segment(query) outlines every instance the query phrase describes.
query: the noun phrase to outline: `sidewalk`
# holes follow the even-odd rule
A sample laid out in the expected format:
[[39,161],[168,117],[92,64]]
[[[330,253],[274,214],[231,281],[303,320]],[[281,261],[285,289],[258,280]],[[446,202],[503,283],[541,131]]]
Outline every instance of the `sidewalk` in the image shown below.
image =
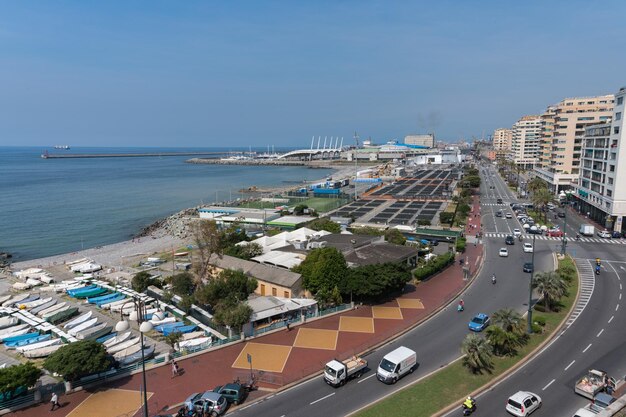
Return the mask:
[[[238,376],[243,380],[250,369],[246,355],[250,354],[253,360],[253,368],[263,370],[265,383],[261,383],[261,389],[252,393],[244,405],[266,394],[322,370],[326,362],[334,358],[345,358],[359,354],[413,327],[453,299],[467,283],[463,278],[462,268],[456,263],[419,285],[408,284],[401,296],[375,306],[361,306],[357,309],[317,320],[276,332],[187,359],[181,358],[178,363],[184,374],[172,379],[169,365],[147,370],[147,385],[149,393],[153,393],[148,401],[151,416],[182,402],[191,393],[204,391],[229,382]],[[98,388],[98,393],[84,391],[59,397],[62,408],[51,412],[48,402],[12,414],[21,417],[35,417],[52,415],[77,417],[85,415],[101,417],[140,416],[137,407],[142,377],[141,373],[113,382]],[[482,260],[483,248],[481,244],[468,243],[466,251],[461,257],[468,260],[472,276],[476,273]],[[100,398],[115,392],[132,397],[133,407],[111,410],[105,405],[123,401]],[[473,213],[479,213],[478,197],[474,197]],[[467,231],[471,235],[475,235],[479,228]],[[480,224],[480,215],[471,218]]]

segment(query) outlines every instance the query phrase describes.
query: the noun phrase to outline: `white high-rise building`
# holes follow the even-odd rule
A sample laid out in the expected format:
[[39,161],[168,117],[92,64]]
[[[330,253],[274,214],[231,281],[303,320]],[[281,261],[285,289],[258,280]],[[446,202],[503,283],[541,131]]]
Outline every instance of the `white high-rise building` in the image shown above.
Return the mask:
[[582,145],[582,152],[580,164],[580,174],[574,194],[579,210],[610,230],[623,231],[623,218],[626,214],[626,143],[622,141],[624,125],[626,86],[615,95],[614,106],[611,117],[606,119],[605,123],[593,125],[586,127]]
[[511,147],[509,156],[519,167],[526,168],[532,168],[538,161],[540,147],[541,127],[541,117],[537,115],[530,115],[521,117],[513,126],[512,132]]

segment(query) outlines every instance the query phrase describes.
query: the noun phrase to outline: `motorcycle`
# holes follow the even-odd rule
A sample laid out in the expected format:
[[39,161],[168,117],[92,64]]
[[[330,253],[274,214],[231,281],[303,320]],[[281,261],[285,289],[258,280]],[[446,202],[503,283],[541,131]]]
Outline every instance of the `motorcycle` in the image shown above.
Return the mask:
[[497,284],[496,283],[496,277],[494,274],[491,279],[493,285]]
[[457,307],[457,311],[460,312],[464,311],[464,306],[462,304],[458,304]]
[[595,271],[596,275],[599,275],[600,274],[600,270],[602,268],[598,265],[597,264]]
[[579,241],[581,237],[580,237],[579,233],[578,235],[577,233],[575,237],[576,241]]
[[475,401],[473,401],[472,404],[472,406],[468,408],[468,406],[464,404],[462,405],[463,415],[463,416],[467,416],[471,415],[474,411],[476,411],[477,406]]

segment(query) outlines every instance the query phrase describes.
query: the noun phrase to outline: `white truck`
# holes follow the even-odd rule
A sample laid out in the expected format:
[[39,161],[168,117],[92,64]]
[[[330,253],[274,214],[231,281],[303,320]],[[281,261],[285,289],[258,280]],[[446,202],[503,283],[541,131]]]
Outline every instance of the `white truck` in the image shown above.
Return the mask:
[[599,370],[591,369],[575,383],[575,392],[589,399],[593,400],[596,395],[597,394],[605,390],[608,386],[614,388],[616,383],[608,376],[606,372]]
[[581,224],[579,231],[580,234],[584,236],[594,236],[595,230],[593,225],[589,224]]
[[337,387],[345,384],[350,378],[359,378],[366,370],[368,363],[365,359],[358,357],[353,357],[345,361],[333,360],[329,361],[325,366],[324,375],[324,379],[326,383],[334,387]]
[[413,372],[417,364],[416,357],[416,352],[406,347],[402,346],[384,356],[379,365],[377,372],[377,379],[385,383],[392,384],[398,381],[405,374]]

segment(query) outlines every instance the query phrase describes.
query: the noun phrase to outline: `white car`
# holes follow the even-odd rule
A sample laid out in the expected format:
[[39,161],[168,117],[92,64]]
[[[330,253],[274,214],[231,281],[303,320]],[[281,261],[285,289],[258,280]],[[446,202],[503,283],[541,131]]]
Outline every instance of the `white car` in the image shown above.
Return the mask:
[[520,229],[517,229],[517,228],[513,230],[513,233],[514,237],[517,237],[521,235],[521,233]]
[[611,238],[611,233],[606,230],[602,230],[604,231],[598,231],[597,235],[602,238]]
[[533,253],[533,246],[532,244],[527,242],[523,244],[523,251],[526,253]]
[[542,403],[540,397],[530,392],[524,391],[519,391],[507,399],[506,411],[518,417],[525,417],[529,415],[540,407]]
[[502,257],[508,257],[508,249],[506,248],[501,248],[499,251],[499,256]]
[[505,217],[507,218],[505,219],[510,219],[512,218],[512,214],[510,213],[506,213]]

